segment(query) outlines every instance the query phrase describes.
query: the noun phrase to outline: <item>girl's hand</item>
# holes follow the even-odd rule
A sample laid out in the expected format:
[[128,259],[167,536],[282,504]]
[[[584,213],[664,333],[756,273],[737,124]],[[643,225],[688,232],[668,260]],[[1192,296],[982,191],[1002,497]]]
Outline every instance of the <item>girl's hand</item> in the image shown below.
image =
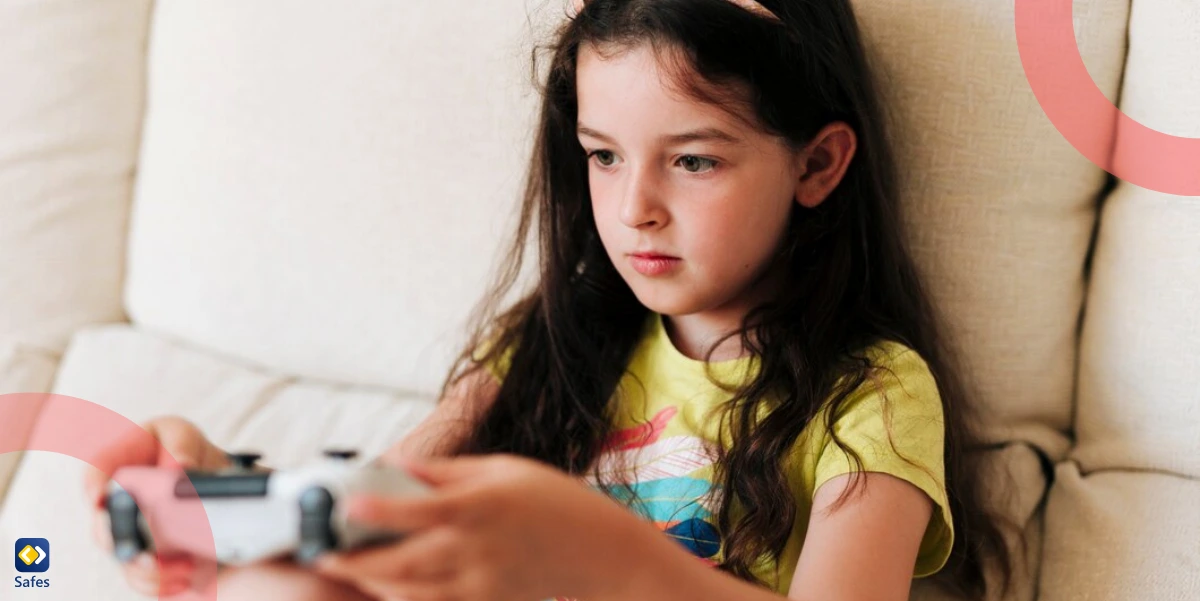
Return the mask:
[[353,583],[365,592],[389,601],[535,601],[559,596],[588,597],[605,590],[614,577],[627,569],[629,532],[646,527],[632,513],[575,479],[549,466],[509,454],[445,459],[400,459],[400,466],[432,486],[435,493],[425,498],[354,497],[347,508],[350,519],[409,533],[405,538],[391,545],[324,556],[315,565],[320,573]]
[[[98,469],[90,467],[86,470],[84,486],[86,498],[93,511],[92,532],[95,543],[111,555],[113,544],[108,514],[104,507],[107,487],[113,473],[120,467],[136,465],[148,465],[208,469],[219,469],[228,465],[228,460],[223,451],[210,442],[196,426],[179,417],[163,417],[141,424],[150,436],[137,436],[104,449],[94,461]],[[196,584],[193,579],[198,569],[198,562],[191,557],[181,556],[157,556],[144,552],[122,567],[124,577],[132,589],[147,596],[170,595],[183,591]]]

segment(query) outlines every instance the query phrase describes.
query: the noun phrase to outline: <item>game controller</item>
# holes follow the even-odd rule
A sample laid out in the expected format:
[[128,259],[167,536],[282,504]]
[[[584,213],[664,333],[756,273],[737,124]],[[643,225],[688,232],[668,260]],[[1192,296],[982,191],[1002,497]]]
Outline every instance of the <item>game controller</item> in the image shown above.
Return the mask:
[[[429,494],[428,486],[399,469],[376,464],[354,465],[355,451],[326,450],[322,462],[294,469],[274,470],[258,466],[259,453],[230,453],[231,467],[218,471],[183,470],[146,466],[121,467],[110,484],[106,500],[116,558],[125,563],[144,551],[182,553],[198,557],[214,556],[218,564],[241,565],[290,555],[295,561],[307,565],[326,552],[346,550],[396,540],[404,534],[348,520],[344,505],[348,496],[363,493],[394,497],[409,497]],[[209,545],[206,528],[210,528],[215,548]]]

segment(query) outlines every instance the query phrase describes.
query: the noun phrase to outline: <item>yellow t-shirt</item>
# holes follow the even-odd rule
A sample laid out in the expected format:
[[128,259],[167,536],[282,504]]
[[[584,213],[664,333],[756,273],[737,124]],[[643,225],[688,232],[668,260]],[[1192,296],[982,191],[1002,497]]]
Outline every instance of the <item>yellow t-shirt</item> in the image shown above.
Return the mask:
[[[667,533],[708,564],[717,564],[723,556],[715,525],[721,491],[714,491],[712,446],[718,439],[719,413],[713,411],[731,397],[707,378],[704,362],[685,356],[672,345],[660,315],[652,313],[617,391],[621,398],[615,431],[598,460],[603,482],[629,482],[639,501],[630,507]],[[878,371],[874,382],[870,377],[842,403],[834,428],[842,442],[859,453],[865,471],[887,473],[912,483],[932,498],[936,507],[925,533],[914,570],[914,579],[934,574],[945,565],[955,536],[945,487],[943,458],[944,424],[939,394],[933,377],[922,357],[905,345],[885,341],[866,350],[873,365],[891,369]],[[755,574],[781,594],[787,594],[805,536],[814,493],[826,481],[856,469],[849,456],[834,444],[825,425],[828,406],[803,430],[787,463],[788,478],[797,507],[796,523],[777,565],[766,560],[753,568]],[[754,357],[710,363],[711,374],[726,384],[742,381],[757,368]],[[508,363],[505,356],[487,368],[498,378],[503,378]],[[890,444],[885,422],[891,426]],[[609,490],[622,498],[621,489]]]

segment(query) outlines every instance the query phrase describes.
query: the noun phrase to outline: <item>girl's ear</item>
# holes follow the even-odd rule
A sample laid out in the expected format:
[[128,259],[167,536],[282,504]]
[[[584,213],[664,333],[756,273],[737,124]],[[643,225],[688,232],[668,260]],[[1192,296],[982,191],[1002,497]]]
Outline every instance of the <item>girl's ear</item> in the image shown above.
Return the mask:
[[797,175],[795,199],[798,203],[807,208],[813,208],[820,204],[840,183],[855,153],[857,145],[857,138],[853,129],[846,123],[838,121],[826,125],[801,152],[797,154]]

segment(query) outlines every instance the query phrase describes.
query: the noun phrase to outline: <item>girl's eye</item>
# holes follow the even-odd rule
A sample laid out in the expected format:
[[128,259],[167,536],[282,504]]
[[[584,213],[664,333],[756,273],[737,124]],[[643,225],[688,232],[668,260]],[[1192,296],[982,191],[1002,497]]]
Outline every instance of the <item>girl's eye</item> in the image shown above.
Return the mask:
[[682,165],[685,170],[691,173],[698,173],[708,171],[714,168],[718,164],[714,160],[691,155],[687,155],[680,158],[678,162]]
[[606,167],[612,165],[615,161],[615,157],[612,152],[603,150],[599,150],[589,153],[588,158],[595,158],[599,164]]

